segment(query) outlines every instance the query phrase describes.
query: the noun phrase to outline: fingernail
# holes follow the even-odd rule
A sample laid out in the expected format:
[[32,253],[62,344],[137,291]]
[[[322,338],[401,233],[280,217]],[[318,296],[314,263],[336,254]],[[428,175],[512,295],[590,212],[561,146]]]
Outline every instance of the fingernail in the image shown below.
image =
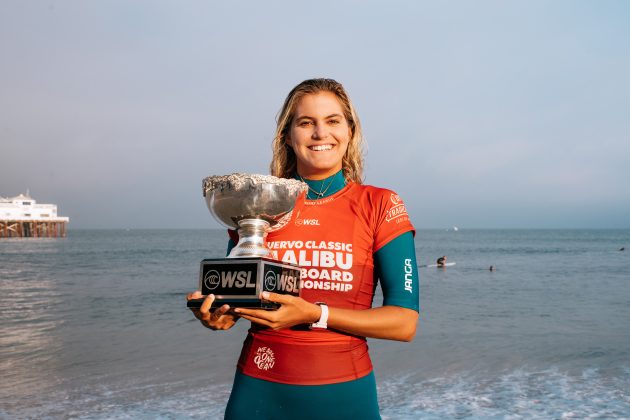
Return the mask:
[[264,291],[263,293],[262,291],[262,296],[264,299],[268,299],[270,295],[270,293],[266,291]]
[[234,308],[233,311],[237,313],[240,313],[241,312],[239,308]]

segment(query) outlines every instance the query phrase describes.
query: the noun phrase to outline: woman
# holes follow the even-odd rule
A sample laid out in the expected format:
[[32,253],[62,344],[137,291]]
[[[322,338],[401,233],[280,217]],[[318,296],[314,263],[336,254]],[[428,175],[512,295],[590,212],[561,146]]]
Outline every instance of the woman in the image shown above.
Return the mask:
[[[296,204],[290,224],[267,236],[268,245],[277,259],[302,267],[302,285],[300,297],[263,292],[261,298],[282,304],[278,310],[270,311],[223,306],[209,313],[214,296],[209,294],[195,315],[208,328],[218,330],[230,329],[240,317],[252,321],[252,326],[243,346],[232,391],[225,414],[226,418],[380,418],[374,376],[365,337],[409,341],[414,338],[418,314],[418,279],[413,237],[414,231],[400,197],[391,191],[362,184],[362,135],[358,117],[342,85],[332,79],[313,79],[302,82],[290,92],[279,115],[271,165],[272,176],[302,179],[309,185],[306,201]],[[374,290],[379,279],[384,297],[383,306],[372,308]],[[230,247],[239,241],[236,232],[230,231]],[[199,291],[187,295],[189,300],[202,297]]]

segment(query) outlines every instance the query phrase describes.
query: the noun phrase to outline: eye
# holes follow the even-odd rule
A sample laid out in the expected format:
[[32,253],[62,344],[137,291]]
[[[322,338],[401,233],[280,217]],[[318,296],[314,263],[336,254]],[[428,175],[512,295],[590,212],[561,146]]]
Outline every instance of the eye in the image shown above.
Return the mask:
[[341,121],[338,119],[330,119],[332,120],[328,120],[328,123],[332,125],[336,125],[340,124]]
[[308,120],[303,120],[298,123],[299,128],[300,127],[306,127],[312,124],[312,122]]

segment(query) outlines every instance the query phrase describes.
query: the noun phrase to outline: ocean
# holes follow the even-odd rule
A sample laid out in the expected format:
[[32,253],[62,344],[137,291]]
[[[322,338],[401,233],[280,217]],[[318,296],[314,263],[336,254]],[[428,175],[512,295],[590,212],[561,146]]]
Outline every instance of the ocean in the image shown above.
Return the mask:
[[[418,264],[432,264],[442,254],[457,265],[446,268],[420,268],[422,307],[417,335],[412,343],[369,340],[377,380],[381,413],[384,419],[497,419],[630,418],[630,230],[419,230],[416,235]],[[0,418],[156,419],[221,418],[228,397],[235,365],[249,323],[241,319],[231,331],[217,332],[204,329],[185,307],[185,293],[196,289],[200,259],[224,256],[227,240],[226,232],[215,230],[70,230],[66,239],[5,239],[0,244]]]

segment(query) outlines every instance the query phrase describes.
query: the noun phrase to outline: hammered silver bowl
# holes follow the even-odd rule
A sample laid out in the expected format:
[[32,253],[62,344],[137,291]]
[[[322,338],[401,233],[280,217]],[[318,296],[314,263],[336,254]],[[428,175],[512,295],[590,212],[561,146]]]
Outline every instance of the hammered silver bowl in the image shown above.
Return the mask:
[[302,193],[307,191],[308,187],[306,183],[297,180],[280,178],[268,175],[236,173],[230,175],[210,176],[203,179],[203,193],[208,209],[218,222],[229,229],[237,229],[239,234],[239,242],[232,250],[228,256],[229,258],[244,257],[269,257],[269,251],[265,244],[267,233],[281,228],[288,222],[297,199]]

